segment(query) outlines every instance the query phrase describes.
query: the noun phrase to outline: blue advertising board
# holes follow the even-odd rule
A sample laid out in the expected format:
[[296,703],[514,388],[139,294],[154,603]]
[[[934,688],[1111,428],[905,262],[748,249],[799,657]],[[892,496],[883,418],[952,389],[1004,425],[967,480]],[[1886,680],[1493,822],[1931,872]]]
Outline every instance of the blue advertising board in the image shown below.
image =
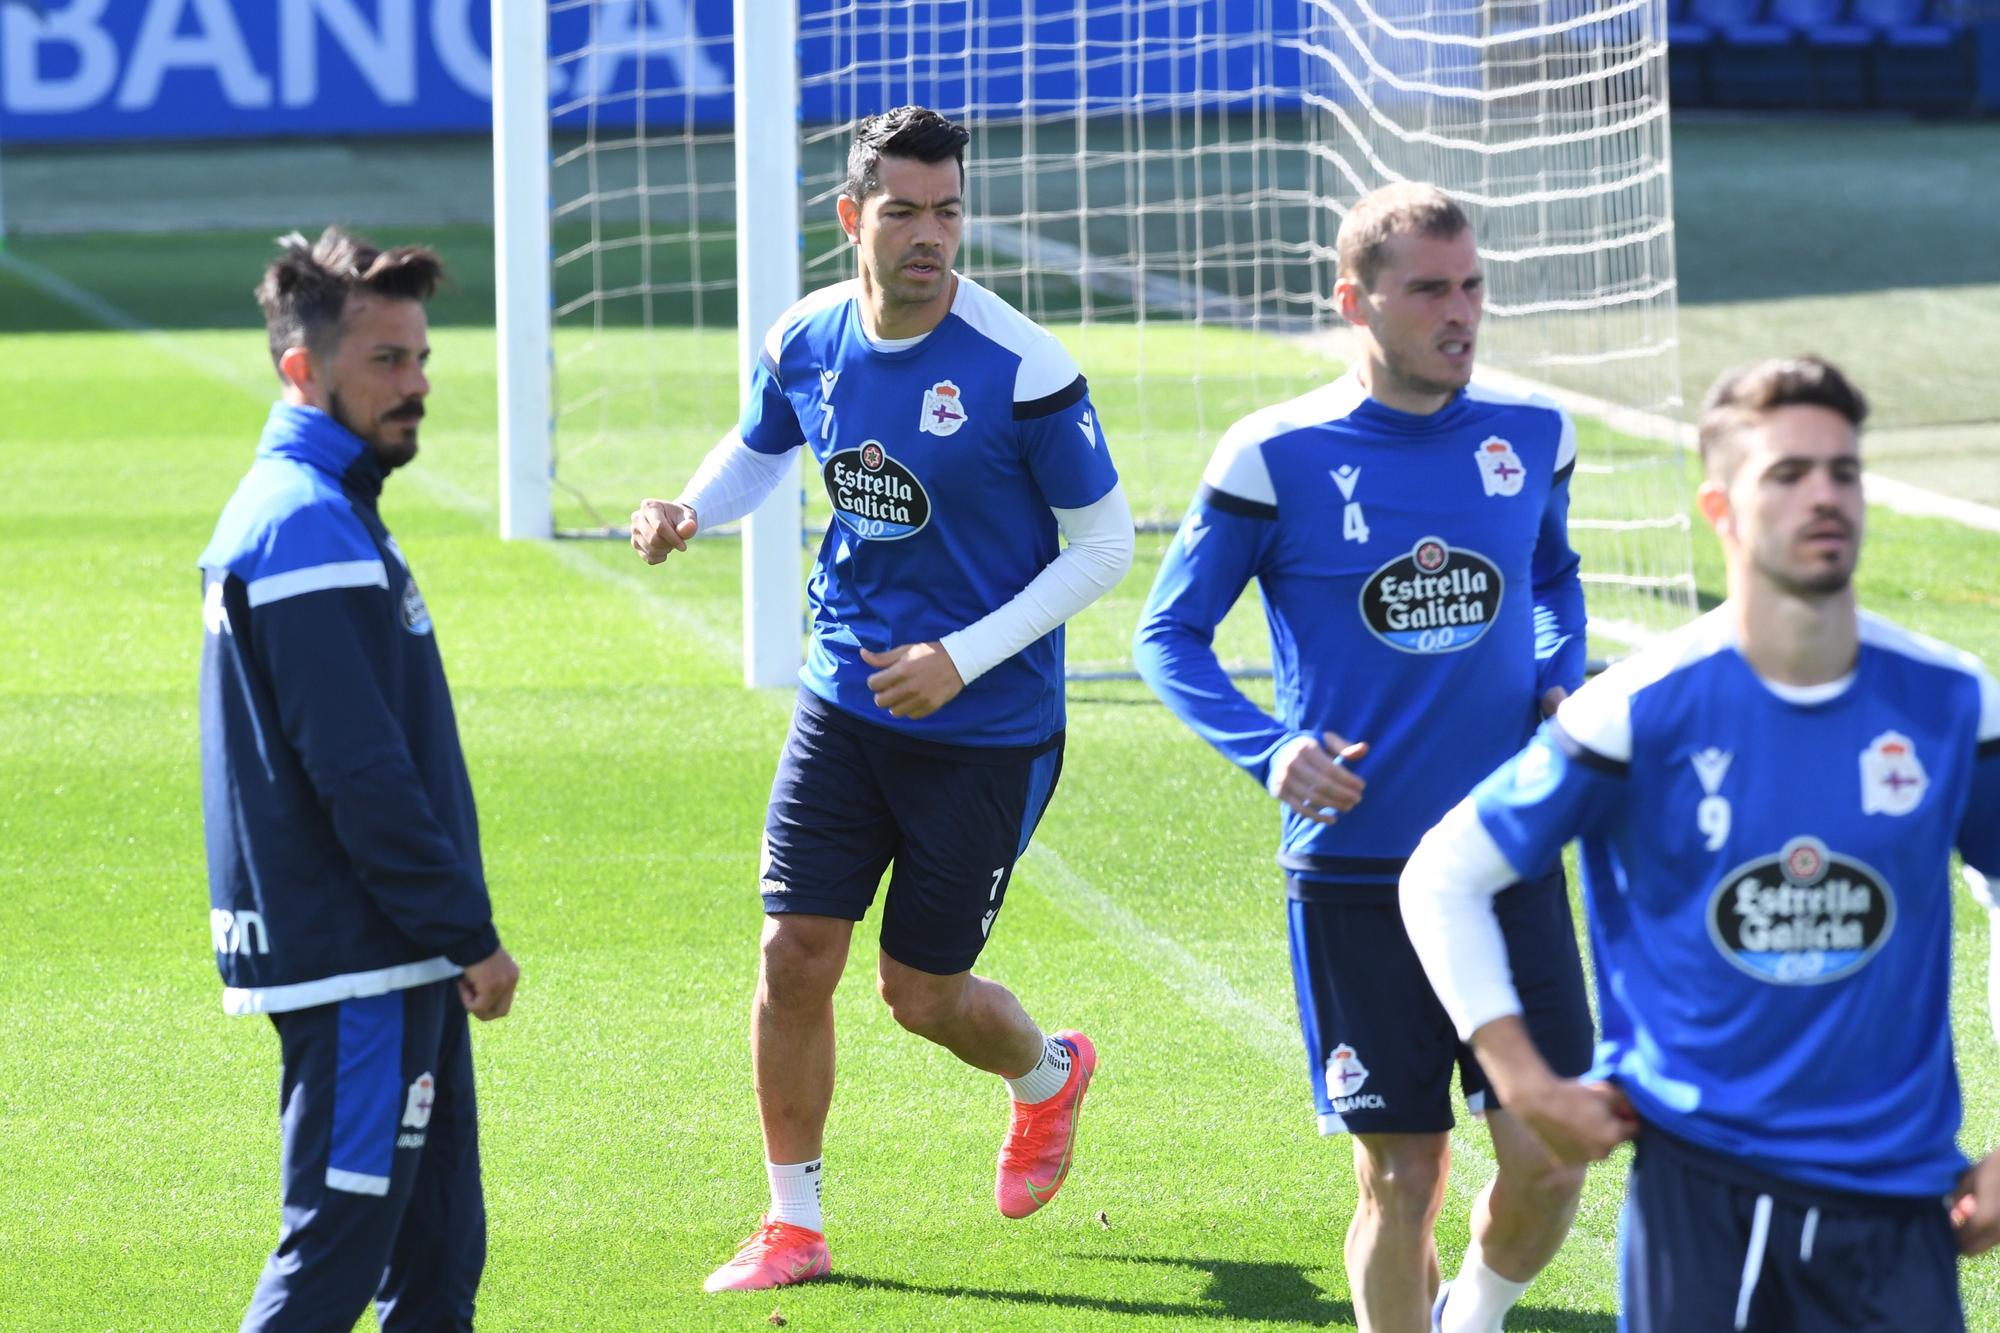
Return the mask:
[[[484,131],[491,124],[490,0],[0,0],[0,141],[29,142]],[[806,121],[833,121],[915,100],[950,111],[975,104],[1017,109],[1020,115],[1090,112],[1188,102],[1297,101],[1299,57],[1286,32],[1269,30],[1272,12],[1303,11],[1298,0],[1193,0],[1168,6],[1070,0],[861,0],[803,0],[799,49]],[[551,98],[557,124],[631,124],[643,106],[650,118],[720,128],[731,123],[732,0],[562,0],[550,6]],[[857,66],[876,72],[857,82],[816,77]],[[975,64],[966,49],[975,40],[983,53]]]

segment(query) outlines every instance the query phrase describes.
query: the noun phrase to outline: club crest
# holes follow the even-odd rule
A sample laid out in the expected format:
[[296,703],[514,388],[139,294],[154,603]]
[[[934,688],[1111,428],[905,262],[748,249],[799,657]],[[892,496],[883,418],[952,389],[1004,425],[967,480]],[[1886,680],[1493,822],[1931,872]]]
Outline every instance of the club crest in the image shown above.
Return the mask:
[[1480,470],[1485,496],[1514,496],[1522,490],[1526,473],[1524,464],[1509,442],[1494,435],[1485,440],[1477,449],[1474,456]]
[[944,380],[938,382],[925,392],[920,422],[920,431],[940,436],[949,436],[961,429],[968,419],[959,387],[952,381]]
[[1359,1092],[1370,1074],[1353,1047],[1341,1042],[1330,1052],[1326,1062],[1326,1082],[1329,1096],[1335,1098],[1347,1097]]
[[403,1127],[420,1130],[426,1128],[430,1120],[435,1098],[435,1083],[431,1073],[425,1072],[412,1082],[407,1091],[406,1102],[402,1123]]
[[1921,801],[1928,785],[1928,778],[1909,737],[1894,731],[1887,731],[1876,738],[1860,756],[1862,807],[1865,814],[1905,815],[1914,810]]

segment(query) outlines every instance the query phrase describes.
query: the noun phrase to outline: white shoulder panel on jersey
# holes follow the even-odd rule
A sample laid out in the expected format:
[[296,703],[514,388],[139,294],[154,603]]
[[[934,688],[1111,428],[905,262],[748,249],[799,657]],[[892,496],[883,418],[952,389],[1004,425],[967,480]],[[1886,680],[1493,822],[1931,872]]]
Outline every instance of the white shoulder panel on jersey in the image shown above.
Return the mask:
[[1708,613],[1644,649],[1616,663],[1565,699],[1555,715],[1563,730],[1584,747],[1608,759],[1623,763],[1632,759],[1631,700],[1641,691],[1674,673],[1733,646],[1736,636],[1725,606]]
[[1030,403],[1060,392],[1074,382],[1080,371],[1062,344],[1051,334],[994,293],[961,274],[951,311],[983,336],[1020,358],[1014,392],[1015,403]]
[[1263,443],[1288,433],[1344,419],[1366,400],[1367,394],[1351,372],[1322,387],[1241,418],[1224,433],[1203,473],[1203,482],[1212,489],[1253,502],[1274,505],[1278,502],[1261,450]]
[[1466,388],[1467,397],[1474,401],[1497,405],[1541,408],[1554,413],[1559,421],[1561,430],[1555,467],[1558,472],[1574,463],[1577,450],[1575,430],[1568,413],[1552,398],[1536,392],[1512,392],[1494,387],[1475,378]]
[[1978,683],[1982,702],[1977,739],[1982,742],[2000,737],[2000,684],[1975,655],[1931,637],[1907,629],[1873,613],[1862,611],[1858,614],[1860,639],[1865,644],[1972,675]]
[[769,329],[763,343],[763,352],[773,363],[780,359],[784,339],[790,331],[814,313],[857,297],[860,290],[859,279],[852,279],[810,292],[793,304]]

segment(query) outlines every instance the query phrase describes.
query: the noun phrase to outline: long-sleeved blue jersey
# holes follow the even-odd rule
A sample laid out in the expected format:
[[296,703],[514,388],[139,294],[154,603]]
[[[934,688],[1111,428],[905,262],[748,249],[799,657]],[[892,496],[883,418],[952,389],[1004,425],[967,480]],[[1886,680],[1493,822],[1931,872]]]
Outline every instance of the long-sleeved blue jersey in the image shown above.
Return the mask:
[[[1471,787],[1523,744],[1539,723],[1539,698],[1548,688],[1579,686],[1585,661],[1583,596],[1567,531],[1568,482],[1576,450],[1572,426],[1554,403],[1471,386],[1428,417],[1399,412],[1371,399],[1354,374],[1238,422],[1224,435],[1162,565],[1135,635],[1139,673],[1184,722],[1262,784],[1277,751],[1291,739],[1331,731],[1372,746],[1356,768],[1369,782],[1361,804],[1329,826],[1284,809],[1279,864],[1309,884],[1392,884],[1425,831]],[[1268,716],[1232,685],[1212,650],[1213,632],[1253,577],[1260,587],[1269,627],[1278,717]]]
[[202,765],[213,943],[229,1012],[278,1012],[411,987],[452,975],[498,949],[480,858],[474,802],[431,619],[406,563],[375,511],[384,473],[366,444],[316,408],[274,405],[253,465],[228,503],[201,561],[206,635],[201,668]]
[[1867,1194],[1943,1197],[1966,1166],[1956,1142],[1962,1108],[1951,1043],[1951,848],[1984,873],[2000,874],[2000,685],[1971,657],[1864,613],[1854,673],[1833,686],[1779,688],[1760,679],[1742,654],[1729,605],[1609,670],[1573,697],[1527,748],[1475,790],[1467,805],[1513,871],[1543,863],[1578,837],[1603,1027],[1598,1072],[1617,1080],[1647,1123],[1794,1182]]

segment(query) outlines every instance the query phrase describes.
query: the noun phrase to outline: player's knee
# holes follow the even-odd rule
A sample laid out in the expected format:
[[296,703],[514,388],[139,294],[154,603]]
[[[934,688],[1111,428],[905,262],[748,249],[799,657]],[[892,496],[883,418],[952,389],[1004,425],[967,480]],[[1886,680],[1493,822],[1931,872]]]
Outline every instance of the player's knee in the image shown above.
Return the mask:
[[1537,1162],[1517,1164],[1501,1163],[1500,1170],[1503,1175],[1512,1177],[1511,1181],[1503,1182],[1529,1196],[1535,1212],[1544,1212],[1568,1205],[1580,1196],[1587,1174],[1587,1166],[1561,1163],[1551,1158]]
[[807,930],[791,930],[781,926],[767,931],[761,945],[760,986],[765,1003],[777,1008],[820,1004],[830,998],[838,982],[845,960],[845,951]]
[[1429,1227],[1440,1201],[1448,1161],[1441,1145],[1434,1150],[1426,1143],[1404,1142],[1385,1147],[1367,1147],[1355,1155],[1361,1205],[1377,1216],[1383,1225],[1412,1230]]
[[897,1023],[905,1029],[920,1036],[934,1038],[947,1029],[957,1018],[962,997],[962,987],[950,987],[939,984],[943,979],[901,972],[881,974],[877,990]]

